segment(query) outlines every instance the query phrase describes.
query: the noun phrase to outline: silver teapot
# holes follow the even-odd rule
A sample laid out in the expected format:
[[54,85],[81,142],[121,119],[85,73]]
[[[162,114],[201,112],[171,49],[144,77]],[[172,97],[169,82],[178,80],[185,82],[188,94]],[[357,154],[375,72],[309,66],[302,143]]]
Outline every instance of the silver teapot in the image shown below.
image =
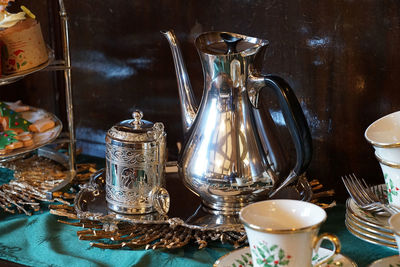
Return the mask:
[[161,214],[167,214],[169,207],[169,195],[165,187],[165,178],[164,174],[166,159],[166,135],[163,124],[159,122],[153,123],[142,119],[143,115],[141,111],[135,110],[132,115],[133,119],[127,120],[120,122],[109,129],[106,136],[106,200],[108,208],[115,212],[127,214],[144,214],[156,211]]
[[[204,89],[200,106],[197,105],[178,43],[173,30],[162,32],[169,42],[173,57],[178,84],[185,141],[178,163],[179,171],[185,185],[192,191],[200,196],[207,211],[213,214],[237,214],[241,208],[249,203],[271,197],[280,190],[297,179],[303,173],[310,163],[312,151],[311,137],[307,122],[297,98],[288,84],[281,77],[270,75],[261,75],[254,69],[253,62],[258,52],[267,45],[268,41],[235,33],[223,32],[208,32],[200,34],[194,41],[202,64],[204,76]],[[277,158],[279,158],[276,141],[270,134],[276,127],[272,120],[268,121],[260,113],[259,93],[264,86],[273,90],[276,95],[296,150],[296,164],[286,171],[287,176],[280,177]]]

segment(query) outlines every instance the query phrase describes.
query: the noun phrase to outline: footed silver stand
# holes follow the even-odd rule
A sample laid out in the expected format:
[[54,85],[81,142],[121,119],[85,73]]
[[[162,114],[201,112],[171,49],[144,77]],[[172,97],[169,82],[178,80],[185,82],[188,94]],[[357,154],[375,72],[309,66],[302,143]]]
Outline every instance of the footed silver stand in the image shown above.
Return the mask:
[[[115,224],[122,222],[128,222],[136,224],[168,224],[174,226],[179,225],[191,229],[209,230],[225,232],[226,231],[240,232],[244,233],[244,229],[237,215],[212,214],[208,212],[198,198],[184,187],[176,174],[169,173],[166,178],[167,184],[167,189],[171,194],[171,205],[170,210],[167,215],[163,215],[156,212],[143,215],[126,215],[117,213],[108,209],[105,194],[105,175],[104,170],[100,170],[99,172],[92,176],[89,182],[83,186],[77,195],[74,202],[75,210],[79,219],[85,219]],[[305,177],[301,177],[296,186],[288,186],[281,191],[273,198],[281,198],[298,199],[306,201],[310,200],[312,196],[312,191]]]

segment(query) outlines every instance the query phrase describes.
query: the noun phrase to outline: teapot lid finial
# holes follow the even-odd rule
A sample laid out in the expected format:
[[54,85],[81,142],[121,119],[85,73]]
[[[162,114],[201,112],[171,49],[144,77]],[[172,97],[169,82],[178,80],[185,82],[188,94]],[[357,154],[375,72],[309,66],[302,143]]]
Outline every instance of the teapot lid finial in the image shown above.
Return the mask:
[[225,32],[220,34],[220,37],[223,39],[227,46],[227,50],[225,54],[228,54],[237,53],[237,51],[236,47],[239,42],[243,40],[243,38],[239,38]]

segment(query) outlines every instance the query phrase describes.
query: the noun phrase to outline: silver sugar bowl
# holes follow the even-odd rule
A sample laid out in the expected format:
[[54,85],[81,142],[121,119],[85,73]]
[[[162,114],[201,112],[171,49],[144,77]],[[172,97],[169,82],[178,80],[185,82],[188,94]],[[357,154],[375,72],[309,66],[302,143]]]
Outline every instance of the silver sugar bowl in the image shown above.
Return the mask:
[[169,195],[165,187],[165,178],[164,174],[166,159],[166,134],[163,124],[159,122],[153,123],[142,119],[143,115],[141,111],[136,110],[132,113],[133,119],[123,121],[115,125],[107,132],[106,139],[106,200],[108,208],[115,212],[127,214],[143,214],[155,211],[165,215],[169,209]]

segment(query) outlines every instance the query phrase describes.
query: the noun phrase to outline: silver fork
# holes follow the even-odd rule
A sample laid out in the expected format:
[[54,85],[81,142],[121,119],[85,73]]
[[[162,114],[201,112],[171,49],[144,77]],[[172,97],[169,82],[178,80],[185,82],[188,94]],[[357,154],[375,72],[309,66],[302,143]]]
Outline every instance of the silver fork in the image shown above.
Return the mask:
[[387,197],[387,193],[384,191],[386,191],[386,187],[377,185],[378,186],[375,186],[371,187],[371,189],[375,194],[381,203],[386,204],[388,204]]
[[399,213],[399,209],[392,206],[388,205],[381,201],[377,195],[370,188],[367,184],[362,178],[361,182],[354,174],[342,176],[342,180],[348,192],[357,205],[361,208],[368,211],[373,212],[377,212],[381,213],[381,212],[385,211],[391,214]]

